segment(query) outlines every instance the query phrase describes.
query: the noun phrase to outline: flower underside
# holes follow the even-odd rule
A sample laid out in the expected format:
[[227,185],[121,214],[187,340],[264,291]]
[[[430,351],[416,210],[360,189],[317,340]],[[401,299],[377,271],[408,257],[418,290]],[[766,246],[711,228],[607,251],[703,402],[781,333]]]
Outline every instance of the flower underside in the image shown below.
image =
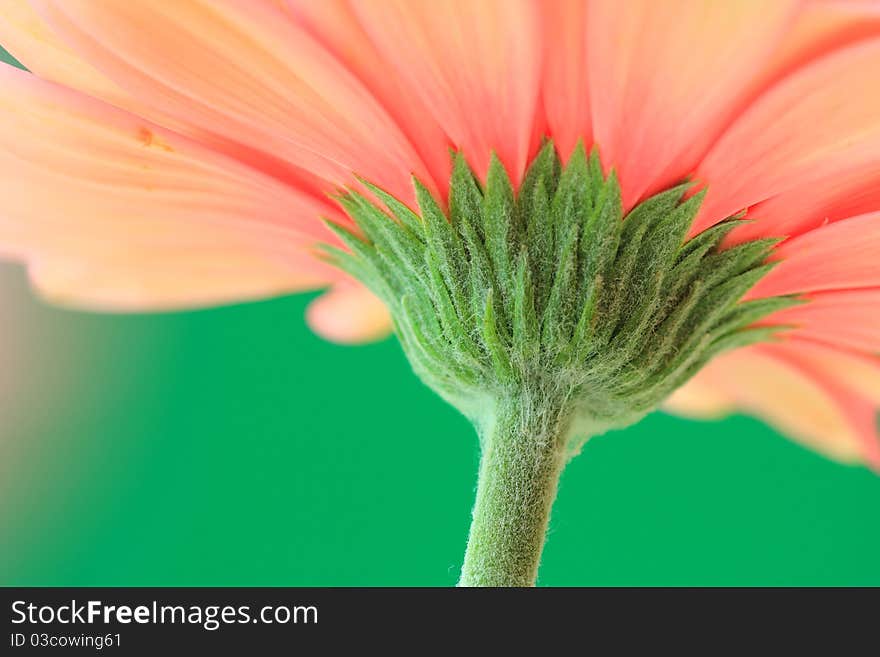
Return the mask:
[[415,182],[421,217],[378,187],[364,183],[386,208],[380,208],[364,195],[350,190],[340,200],[362,234],[339,225],[330,225],[351,252],[327,247],[328,258],[365,284],[388,305],[405,352],[422,380],[481,427],[492,419],[495,407],[505,399],[553,399],[571,417],[565,448],[575,452],[586,436],[632,423],[654,408],[720,351],[771,339],[781,327],[752,326],[768,314],[800,302],[795,297],[777,297],[741,302],[741,297],[774,265],[765,261],[777,239],[762,239],[719,250],[720,240],[742,221],[732,218],[685,240],[704,194],[686,195],[690,184],[679,185],[645,200],[624,216],[618,182],[613,172],[605,177],[596,150],[589,157],[580,146],[563,167],[552,144],[548,142],[536,157],[516,195],[504,167],[493,158],[484,189],[459,153],[455,156],[447,213],[419,182]]

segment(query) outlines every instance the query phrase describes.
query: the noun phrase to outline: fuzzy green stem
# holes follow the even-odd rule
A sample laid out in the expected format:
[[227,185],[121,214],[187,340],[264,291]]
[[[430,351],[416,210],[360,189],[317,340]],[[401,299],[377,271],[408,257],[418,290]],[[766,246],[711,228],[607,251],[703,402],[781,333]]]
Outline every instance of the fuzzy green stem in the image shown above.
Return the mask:
[[556,495],[559,477],[566,461],[566,442],[571,420],[565,403],[537,399],[532,395],[514,395],[498,402],[493,417],[484,429],[482,440],[483,451],[472,523],[459,586],[534,586],[552,505]]

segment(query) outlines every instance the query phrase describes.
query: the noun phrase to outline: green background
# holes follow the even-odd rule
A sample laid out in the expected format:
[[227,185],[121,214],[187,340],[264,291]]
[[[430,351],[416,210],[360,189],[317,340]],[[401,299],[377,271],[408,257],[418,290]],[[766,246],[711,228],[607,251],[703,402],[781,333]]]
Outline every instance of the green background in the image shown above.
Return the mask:
[[[394,339],[363,347],[341,347],[321,341],[306,330],[302,317],[309,295],[194,312],[158,315],[97,315],[52,308],[32,298],[20,266],[0,266],[4,368],[13,381],[0,398],[0,585],[450,585],[456,581],[467,531],[478,457],[476,440],[468,423],[417,382]],[[863,469],[837,465],[796,446],[757,421],[739,416],[715,423],[692,422],[655,414],[634,428],[592,440],[564,474],[538,583],[546,585],[829,585],[880,584],[880,479]]]

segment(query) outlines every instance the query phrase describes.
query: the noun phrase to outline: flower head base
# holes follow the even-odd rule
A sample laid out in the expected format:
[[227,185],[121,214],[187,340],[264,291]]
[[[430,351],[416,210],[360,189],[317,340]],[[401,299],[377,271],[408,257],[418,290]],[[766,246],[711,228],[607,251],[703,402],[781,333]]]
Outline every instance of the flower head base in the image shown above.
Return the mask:
[[363,234],[363,238],[339,225],[332,226],[352,252],[330,250],[331,259],[368,285],[390,308],[400,339],[416,371],[426,383],[481,426],[491,420],[498,400],[524,396],[558,400],[574,418],[570,449],[579,447],[578,439],[634,422],[659,404],[719,351],[770,339],[780,327],[751,325],[767,315],[800,302],[790,295],[743,302],[741,298],[774,264],[764,262],[777,240],[760,239],[719,251],[720,240],[741,221],[729,220],[685,240],[704,195],[686,197],[687,183],[648,198],[624,216],[618,183],[613,172],[605,177],[596,150],[588,158],[580,145],[564,168],[549,141],[533,162],[517,195],[500,161],[492,160],[484,190],[460,154],[456,156],[451,180],[448,212],[416,181],[421,218],[381,189],[368,184],[395,220],[359,192],[347,192],[340,200]]

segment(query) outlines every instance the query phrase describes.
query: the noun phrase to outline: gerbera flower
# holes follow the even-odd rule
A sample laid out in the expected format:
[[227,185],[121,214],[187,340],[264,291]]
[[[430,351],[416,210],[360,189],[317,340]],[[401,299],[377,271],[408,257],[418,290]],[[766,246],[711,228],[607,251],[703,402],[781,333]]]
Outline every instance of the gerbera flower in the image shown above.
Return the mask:
[[383,336],[393,322],[415,369],[426,382],[476,422],[484,454],[463,584],[532,584],[560,469],[587,436],[632,422],[662,403],[676,411],[703,415],[744,408],[834,458],[880,467],[876,418],[880,389],[880,8],[875,2],[530,1],[214,1],[8,0],[0,5],[0,42],[31,71],[0,67],[0,252],[26,262],[36,290],[58,303],[109,310],[154,310],[220,303],[331,286],[309,309],[308,322],[329,339],[352,342]]

